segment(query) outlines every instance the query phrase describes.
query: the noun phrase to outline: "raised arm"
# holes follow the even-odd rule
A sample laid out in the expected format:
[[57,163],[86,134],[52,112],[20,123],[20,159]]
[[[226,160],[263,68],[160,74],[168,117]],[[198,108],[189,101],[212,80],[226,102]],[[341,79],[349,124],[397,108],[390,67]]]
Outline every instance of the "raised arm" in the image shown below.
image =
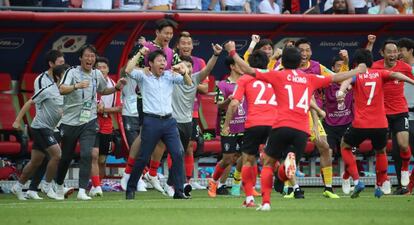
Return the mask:
[[141,56],[141,55],[145,55],[144,56],[149,53],[149,49],[145,47],[143,47],[129,60],[125,69],[125,72],[128,74],[130,74],[135,67],[138,60]]
[[249,75],[253,76],[257,75],[255,73],[255,69],[251,67],[236,53],[235,43],[234,41],[230,41],[225,44],[225,50],[229,52],[229,56],[233,58],[234,60],[240,67],[243,72]]
[[372,52],[374,44],[376,40],[376,36],[371,34],[369,34],[367,38],[368,40],[368,42],[365,48],[366,49]]
[[361,63],[362,64],[359,64],[357,68],[349,71],[337,73],[338,74],[333,75],[333,79],[332,82],[336,82],[338,83],[350,78],[360,73],[365,73],[367,68],[365,64]]
[[394,72],[390,74],[390,77],[395,79],[409,83],[412,85],[414,85],[414,80],[403,74],[399,72]]
[[216,63],[218,58],[221,53],[223,49],[220,45],[216,44],[212,44],[213,52],[214,52],[210,59],[209,60],[206,65],[207,66],[203,68],[200,73],[200,80],[202,81],[210,74]]

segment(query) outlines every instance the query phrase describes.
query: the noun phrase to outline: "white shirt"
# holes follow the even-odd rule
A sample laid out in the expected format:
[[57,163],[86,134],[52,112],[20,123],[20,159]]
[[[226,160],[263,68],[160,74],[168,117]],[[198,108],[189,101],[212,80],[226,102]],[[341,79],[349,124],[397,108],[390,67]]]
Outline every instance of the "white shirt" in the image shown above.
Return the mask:
[[122,10],[137,10],[141,9],[143,4],[143,0],[120,0],[120,4],[119,8]]
[[273,8],[272,8],[269,0],[262,0],[259,5],[259,11],[260,13],[269,14],[280,14],[280,7],[274,1],[273,4]]
[[83,0],[82,7],[84,9],[96,9],[107,10],[112,9],[112,0]]
[[224,1],[226,6],[244,6],[244,5],[246,2],[246,0],[226,0]]
[[176,0],[176,9],[196,9],[200,10],[202,9],[201,0]]

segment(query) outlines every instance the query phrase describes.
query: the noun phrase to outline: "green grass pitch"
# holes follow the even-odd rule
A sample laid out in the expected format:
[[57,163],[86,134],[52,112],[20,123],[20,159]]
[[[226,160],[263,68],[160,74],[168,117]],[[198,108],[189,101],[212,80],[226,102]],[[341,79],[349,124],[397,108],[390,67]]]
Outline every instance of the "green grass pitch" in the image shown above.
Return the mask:
[[[137,193],[135,201],[124,201],[124,193],[104,193],[104,197],[85,202],[76,200],[76,193],[67,200],[61,202],[50,200],[34,201],[36,200],[18,201],[12,194],[0,194],[0,224],[4,225],[25,224],[87,225],[116,224],[158,225],[201,224],[215,225],[224,224],[229,225],[256,224],[260,225],[271,224],[317,225],[328,224],[336,225],[340,224],[353,225],[361,224],[365,225],[372,224],[409,225],[414,224],[414,196],[385,196],[380,199],[374,198],[372,188],[367,190],[357,199],[351,199],[347,196],[341,196],[341,199],[327,199],[322,196],[322,188],[305,188],[305,199],[298,200],[294,199],[283,199],[278,193],[272,193],[272,210],[268,212],[258,212],[253,208],[246,209],[241,207],[244,197],[219,196],[214,199],[208,197],[206,191],[193,191],[193,200],[177,200],[169,199],[154,191],[143,193]],[[256,198],[256,202],[260,204],[261,198]]]

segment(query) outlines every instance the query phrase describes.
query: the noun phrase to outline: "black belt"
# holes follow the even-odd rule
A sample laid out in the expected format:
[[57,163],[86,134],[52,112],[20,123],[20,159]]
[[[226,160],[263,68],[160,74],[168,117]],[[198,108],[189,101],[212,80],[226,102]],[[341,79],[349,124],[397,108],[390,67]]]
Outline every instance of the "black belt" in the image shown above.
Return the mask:
[[167,119],[171,118],[172,114],[167,114],[163,116],[149,113],[144,113],[144,117],[145,116],[161,119]]
[[409,112],[414,112],[414,107],[412,108],[408,108]]

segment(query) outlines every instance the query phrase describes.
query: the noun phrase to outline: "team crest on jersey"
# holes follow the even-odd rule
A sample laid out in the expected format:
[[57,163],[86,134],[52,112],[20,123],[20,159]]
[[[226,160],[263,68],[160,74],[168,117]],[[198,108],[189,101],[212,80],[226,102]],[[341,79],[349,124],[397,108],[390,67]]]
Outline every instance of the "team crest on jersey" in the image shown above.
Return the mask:
[[225,143],[224,146],[225,151],[229,151],[230,148],[230,144],[229,143]]
[[51,136],[49,136],[48,139],[49,143],[53,143],[54,142],[54,138]]

